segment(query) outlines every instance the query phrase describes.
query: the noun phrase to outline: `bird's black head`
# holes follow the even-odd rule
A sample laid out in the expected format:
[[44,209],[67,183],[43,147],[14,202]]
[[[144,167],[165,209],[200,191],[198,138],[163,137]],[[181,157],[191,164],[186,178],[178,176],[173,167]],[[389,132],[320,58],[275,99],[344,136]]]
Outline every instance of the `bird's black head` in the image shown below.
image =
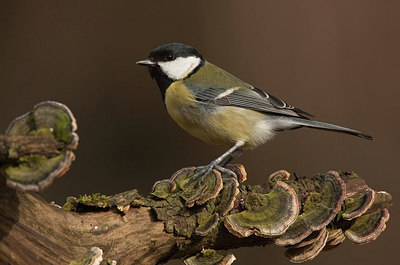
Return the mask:
[[182,57],[184,58],[193,56],[201,59],[204,60],[203,56],[195,49],[192,47],[184,44],[178,43],[167,43],[156,48],[150,53],[149,58],[156,62],[166,62],[175,60],[177,58]]
[[155,48],[150,54],[148,58],[137,62],[140,65],[148,66],[152,78],[155,78],[164,98],[166,90],[172,82],[186,78],[197,71],[204,64],[205,60],[204,58],[197,50],[190,46],[179,43],[168,43]]

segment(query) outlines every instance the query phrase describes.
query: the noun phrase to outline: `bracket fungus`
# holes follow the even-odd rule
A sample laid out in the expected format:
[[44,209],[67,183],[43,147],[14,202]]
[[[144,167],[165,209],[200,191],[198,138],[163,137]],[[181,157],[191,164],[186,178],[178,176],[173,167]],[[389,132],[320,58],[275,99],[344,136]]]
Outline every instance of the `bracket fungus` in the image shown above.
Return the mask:
[[[11,187],[24,191],[33,191],[37,192],[42,190],[51,184],[54,179],[63,175],[69,168],[72,162],[75,158],[73,151],[77,148],[78,142],[78,136],[75,132],[77,128],[76,120],[68,107],[60,103],[52,101],[45,101],[34,106],[33,110],[17,118],[11,123],[6,132],[6,136],[31,136],[33,135],[47,137],[54,139],[61,144],[54,155],[50,156],[46,156],[39,154],[33,154],[17,157],[15,162],[11,163],[6,163],[2,165],[2,170],[7,179],[7,185]],[[14,153],[12,146],[9,150],[10,157]]]
[[103,260],[103,250],[98,247],[92,247],[92,248],[88,250],[82,260],[78,262],[74,261],[70,262],[70,264],[68,265],[100,265],[100,264]]
[[372,204],[366,213],[372,212],[377,210],[387,208],[391,206],[392,204],[392,195],[385,191],[378,191],[373,193],[375,194],[374,199],[374,200]]
[[338,246],[344,241],[346,237],[345,236],[342,229],[338,228],[339,229],[331,229],[329,228],[327,229],[328,233],[328,237],[326,243],[326,244],[323,250],[330,250],[337,247]]
[[375,239],[384,231],[386,227],[386,223],[388,220],[390,215],[387,209],[381,209],[372,213],[364,215],[356,219],[354,223],[350,227],[350,228],[345,231],[345,236],[351,241],[358,244],[363,244],[368,243]]
[[265,237],[271,237],[283,234],[286,230],[296,219],[299,209],[299,205],[296,194],[292,188],[287,184],[279,180],[268,194],[254,193],[247,198],[247,203],[252,204],[249,208],[254,208],[239,213],[235,213],[227,216],[224,222],[227,229],[233,234],[240,237],[247,237],[254,234]]
[[[80,211],[88,207],[116,207],[125,215],[130,207],[150,206],[157,220],[163,221],[165,232],[185,237],[200,252],[196,255],[184,258],[184,264],[231,264],[235,259],[233,255],[220,250],[229,248],[229,243],[225,243],[214,250],[212,242],[224,238],[229,238],[229,242],[237,242],[255,241],[264,245],[273,243],[287,248],[285,254],[291,262],[300,263],[313,259],[323,250],[330,250],[336,248],[347,238],[352,242],[359,244],[367,243],[377,238],[384,230],[389,217],[387,207],[391,206],[392,199],[390,194],[382,191],[376,192],[367,186],[362,178],[352,173],[331,171],[321,175],[291,178],[289,173],[282,170],[272,174],[265,185],[255,186],[240,184],[236,179],[223,176],[218,172],[211,173],[208,180],[200,185],[198,181],[190,181],[195,171],[194,166],[178,170],[170,179],[158,181],[154,184],[151,195],[147,198],[143,197],[135,190],[122,193],[112,196],[106,196],[97,194],[71,199],[64,205],[64,209]],[[247,175],[241,165],[229,166],[243,176]],[[351,214],[362,206],[367,205],[367,209],[363,209],[361,214]],[[178,250],[187,244],[177,245]],[[372,202],[369,200],[373,191]],[[223,188],[219,186],[223,181]]]
[[[162,201],[151,205],[156,214],[158,220],[165,221],[165,227],[167,232],[173,232],[179,235],[190,237],[194,234],[203,237],[207,235],[216,227],[220,220],[220,217],[226,215],[233,207],[236,196],[239,192],[237,188],[239,184],[235,179],[230,178],[222,179],[221,173],[215,170],[211,171],[201,183],[197,180],[190,179],[195,173],[196,167],[187,167],[176,172],[170,179],[158,181],[154,184],[151,195]],[[246,174],[242,165],[232,166],[232,168],[240,179],[245,179]]]
[[285,247],[292,248],[299,248],[310,245],[317,241],[323,234],[325,227],[324,229],[318,230],[313,232],[307,237],[300,242],[294,245],[289,245]]
[[165,179],[163,180],[158,181],[153,185],[151,194],[159,198],[166,198],[176,187],[176,183],[169,179]]
[[343,207],[342,218],[346,220],[350,220],[360,216],[366,212],[371,206],[375,200],[375,191],[368,187],[364,180],[354,173],[342,172],[341,177],[345,180],[347,189],[344,203]]
[[[315,258],[323,250],[328,250],[336,247],[347,238],[356,243],[366,243],[376,238],[385,228],[385,224],[389,217],[387,209],[391,204],[391,195],[384,192],[375,192],[366,185],[362,178],[353,173],[331,171],[311,178],[301,177],[291,178],[290,173],[282,169],[270,175],[267,182],[270,185],[252,186],[239,183],[245,180],[246,175],[243,165],[228,165],[238,176],[239,182],[235,179],[222,177],[218,171],[213,171],[205,182],[199,185],[197,181],[190,180],[196,169],[192,167],[182,169],[177,172],[168,180],[159,181],[154,185],[152,195],[158,199],[157,203],[150,204],[156,215],[157,219],[165,222],[165,231],[195,239],[197,235],[201,238],[212,237],[213,233],[220,233],[223,226],[231,234],[239,239],[253,235],[265,239],[266,244],[273,242],[277,245],[287,247],[285,254],[291,262],[298,263]],[[203,252],[185,260],[185,264],[226,264],[224,263],[201,263],[207,252]],[[201,198],[207,194],[206,199]]]
[[376,192],[369,187],[367,185],[364,180],[354,173],[341,172],[341,176],[345,182],[348,190],[345,197],[345,201],[342,207],[341,220],[336,221],[332,226],[342,226],[343,233],[337,241],[344,240],[344,237],[357,244],[363,244],[368,243],[376,239],[385,229],[390,216],[387,208],[391,206],[392,202],[392,198],[389,193],[382,191]]
[[289,180],[290,176],[290,173],[288,171],[284,170],[279,170],[269,175],[268,180],[270,183],[274,183],[279,180],[284,181],[285,181]]
[[195,234],[201,236],[205,236],[213,229],[217,226],[218,222],[220,219],[218,213],[216,213],[212,215],[206,215],[204,219],[199,216],[198,221],[198,225],[195,231]]
[[229,254],[225,251],[221,251],[221,250],[218,251],[210,249],[204,249],[206,250],[202,250],[199,254],[184,259],[184,264],[187,265],[229,265],[233,263],[236,259],[234,255],[233,254]]
[[317,183],[320,187],[320,191],[311,192],[307,195],[303,205],[301,213],[293,224],[280,238],[276,239],[275,244],[281,246],[294,245],[299,243],[310,235],[313,231],[318,231],[327,226],[339,211],[345,194],[345,186],[343,181],[340,177],[337,172],[331,171],[321,176],[316,179]]
[[301,263],[312,259],[318,255],[324,247],[325,246],[328,235],[328,233],[324,227],[321,231],[321,232],[316,241],[315,241],[311,244],[297,248],[290,248],[285,251],[285,255],[288,257],[291,262],[296,263]]
[[238,188],[239,184],[237,180],[233,178],[230,179],[227,179],[224,183],[223,189],[221,190],[220,194],[221,195],[217,197],[216,207],[216,211],[220,216],[224,216],[228,214],[230,210],[234,207],[234,202],[235,204],[236,197],[239,193],[239,189]]
[[363,192],[361,192],[352,194],[346,198],[344,202],[344,206],[345,210],[342,214],[342,218],[346,220],[350,220],[360,216],[366,212],[371,206],[374,201],[375,196],[375,192],[372,189],[368,188]]
[[185,205],[188,207],[192,207],[196,203],[197,205],[201,205],[207,202],[208,200],[213,199],[218,195],[223,186],[222,178],[221,173],[216,170],[212,170],[203,180],[201,184],[196,180],[190,179],[195,173],[196,167],[190,167],[177,171],[171,178],[171,180],[176,183],[177,187],[181,190],[180,197],[185,200]]
[[247,173],[243,165],[239,164],[228,164],[224,167],[226,168],[233,171],[236,174],[237,180],[240,184],[241,183],[245,182],[247,179]]
[[[301,241],[288,239],[287,234],[297,229],[296,225],[299,225],[299,220],[306,224],[302,219],[305,217],[304,213],[310,210],[316,210],[319,208],[308,204],[313,193],[307,195],[302,209],[303,213],[299,215],[298,219],[287,231],[284,235],[276,240],[276,244],[290,247],[284,254],[293,262],[298,263],[312,259],[322,250],[329,250],[338,246],[347,238],[351,241],[358,244],[367,243],[377,238],[384,230],[389,217],[388,209],[385,208],[391,206],[391,195],[385,192],[375,192],[365,184],[364,180],[354,173],[343,172],[339,173],[331,171],[324,176],[331,176],[330,191],[337,190],[341,190],[343,195],[334,196],[337,203],[331,201],[330,209],[334,209],[334,214],[325,221],[319,220],[320,226],[314,226],[315,231]],[[314,188],[321,187],[321,193],[325,192],[324,197],[332,192],[326,193],[327,185],[319,184]],[[335,178],[339,186],[333,184]],[[331,187],[338,186],[334,189]],[[289,242],[294,244],[286,244]],[[335,207],[336,203],[338,207]]]

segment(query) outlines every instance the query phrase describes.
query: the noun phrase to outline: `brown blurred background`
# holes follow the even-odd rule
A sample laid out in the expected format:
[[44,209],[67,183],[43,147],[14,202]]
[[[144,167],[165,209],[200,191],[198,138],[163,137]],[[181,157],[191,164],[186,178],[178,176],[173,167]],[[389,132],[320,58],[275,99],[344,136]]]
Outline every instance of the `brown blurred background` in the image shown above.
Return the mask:
[[[243,155],[236,162],[244,163],[249,174],[248,184],[262,183],[269,173],[283,168],[302,176],[334,169],[353,170],[363,176],[371,187],[377,190],[388,190],[394,197],[394,206],[390,209],[391,217],[386,230],[375,242],[362,246],[346,243],[332,251],[322,253],[308,264],[394,264],[399,260],[398,242],[400,234],[398,197],[400,193],[400,136],[399,109],[400,65],[400,1],[394,1],[222,1],[48,1],[2,1],[0,6],[0,128],[3,132],[14,118],[32,109],[33,105],[44,100],[54,100],[67,104],[78,119],[80,142],[76,160],[68,174],[57,180],[42,196],[62,204],[67,196],[97,192],[112,194],[137,187],[143,194],[147,194],[155,180],[169,177],[173,172],[184,166],[205,164],[226,150],[208,145],[188,135],[171,120],[165,110],[157,87],[144,68],[135,65],[135,61],[146,57],[153,48],[167,42],[182,42],[196,47],[209,60],[254,85],[284,99],[294,105],[316,115],[317,119],[351,127],[373,135],[377,140],[372,142],[346,135],[304,129],[281,133],[274,141]],[[268,247],[236,250],[237,264],[290,264],[284,256],[282,247]],[[167,264],[180,264],[177,260]]]

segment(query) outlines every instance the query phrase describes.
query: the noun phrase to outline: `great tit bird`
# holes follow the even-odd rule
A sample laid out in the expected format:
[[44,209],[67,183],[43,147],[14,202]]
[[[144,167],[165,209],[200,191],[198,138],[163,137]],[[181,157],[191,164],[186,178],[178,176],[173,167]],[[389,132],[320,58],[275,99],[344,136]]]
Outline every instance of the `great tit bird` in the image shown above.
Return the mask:
[[214,168],[234,176],[233,172],[223,167],[234,158],[240,155],[242,151],[254,148],[273,138],[276,132],[304,127],[334,131],[350,134],[370,140],[374,137],[355,130],[310,119],[311,115],[286,103],[282,100],[251,85],[244,82],[231,74],[209,62],[195,49],[187,45],[176,43],[168,43],[155,48],[146,59],[138,61],[139,65],[148,66],[151,77],[155,79],[160,89],[163,100],[169,115],[188,133],[208,143],[231,148],[208,165],[201,167],[195,176],[202,176],[201,180]]

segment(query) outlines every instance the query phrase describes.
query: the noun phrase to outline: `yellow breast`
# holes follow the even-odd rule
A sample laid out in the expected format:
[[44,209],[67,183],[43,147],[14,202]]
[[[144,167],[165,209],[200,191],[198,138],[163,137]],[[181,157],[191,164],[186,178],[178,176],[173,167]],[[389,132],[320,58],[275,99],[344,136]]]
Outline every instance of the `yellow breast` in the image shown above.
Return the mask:
[[185,124],[189,122],[191,116],[186,113],[197,107],[196,106],[196,101],[194,97],[187,88],[183,85],[182,81],[176,81],[170,85],[166,91],[165,98],[165,103],[167,110],[169,114],[181,127],[186,128]]
[[165,102],[168,113],[183,129],[193,136],[211,144],[226,146],[233,146],[237,141],[241,140],[246,142],[245,149],[254,147],[266,141],[269,136],[265,134],[263,126],[265,127],[265,115],[254,111],[232,106],[214,106],[196,101],[194,97],[181,81],[175,81],[167,90],[165,96]]

